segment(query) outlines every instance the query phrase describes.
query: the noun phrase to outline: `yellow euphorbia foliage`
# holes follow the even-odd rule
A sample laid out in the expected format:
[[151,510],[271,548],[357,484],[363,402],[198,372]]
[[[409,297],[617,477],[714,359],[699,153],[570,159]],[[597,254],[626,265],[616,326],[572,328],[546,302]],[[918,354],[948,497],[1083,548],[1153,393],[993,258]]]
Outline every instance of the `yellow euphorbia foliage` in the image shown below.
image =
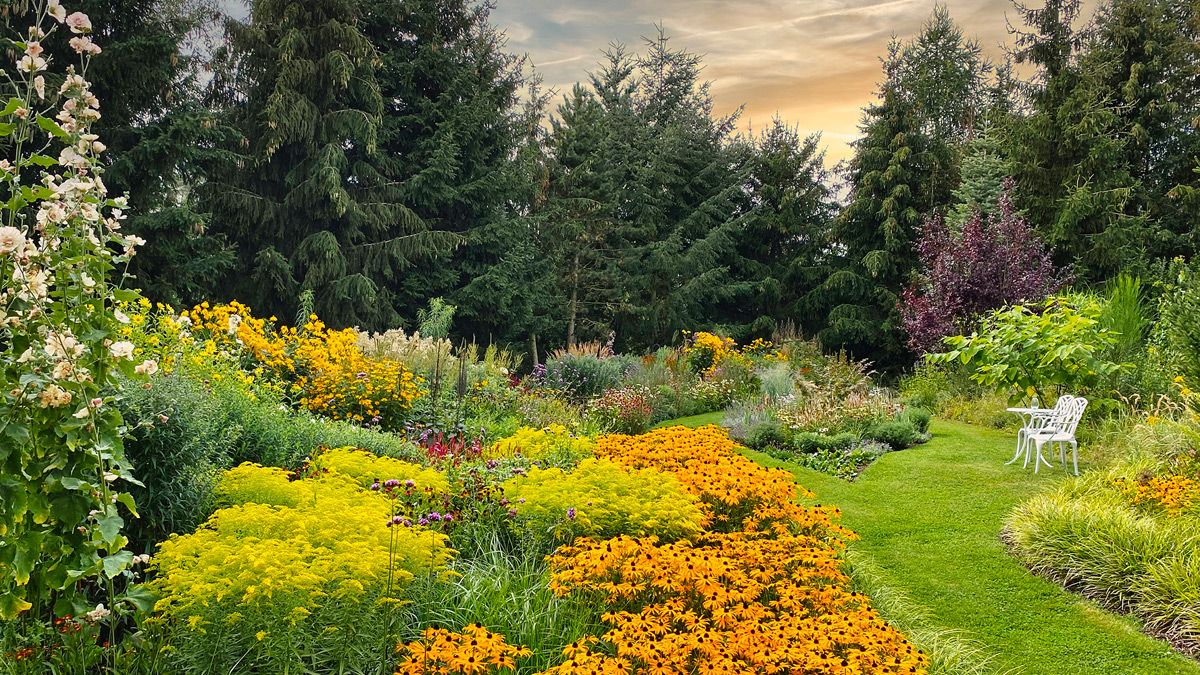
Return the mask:
[[378,456],[368,451],[351,447],[332,449],[321,449],[313,458],[309,465],[310,469],[320,473],[334,472],[351,478],[360,486],[365,488],[377,481],[382,482],[391,479],[401,481],[412,480],[419,489],[429,488],[436,492],[446,491],[449,484],[447,479],[440,471],[389,457]]
[[519,522],[538,531],[545,531],[554,526],[557,536],[581,536],[606,537],[624,534],[639,536],[656,535],[671,539],[693,536],[701,532],[705,516],[694,495],[688,493],[674,476],[651,468],[631,469],[605,459],[587,458],[569,472],[556,468],[530,470],[527,476],[512,479],[505,484],[505,494],[517,507]]
[[514,670],[515,658],[529,656],[532,651],[526,648],[508,645],[502,635],[491,632],[479,623],[466,626],[460,634],[441,629],[430,628],[424,631],[422,640],[399,646],[396,651],[402,655],[396,671],[396,675],[477,675],[495,670]]
[[672,474],[690,491],[699,497],[710,520],[708,526],[717,531],[758,530],[774,526],[784,527],[790,531],[823,532],[849,537],[854,535],[833,523],[841,512],[831,508],[804,508],[796,504],[797,492],[792,475],[784,471],[765,468],[735,452],[738,447],[721,428],[712,425],[694,429],[679,426],[654,430],[637,436],[608,435],[597,438],[595,454],[634,468],[652,467]]
[[233,505],[219,510],[193,534],[175,535],[161,545],[155,561],[159,573],[150,586],[162,597],[155,608],[178,617],[189,617],[189,623],[198,628],[219,619],[234,608],[249,615],[287,616],[294,622],[333,599],[355,602],[385,594],[389,582],[395,592],[418,574],[443,569],[453,553],[447,548],[445,535],[418,527],[387,527],[392,508],[384,495],[359,488],[349,477],[335,474],[289,482],[283,470],[246,464],[227,473],[219,491]]
[[573,435],[564,425],[553,424],[543,428],[521,427],[513,435],[500,440],[489,448],[488,457],[510,457],[518,453],[532,459],[541,459],[556,452],[579,456],[589,454],[595,442],[590,438]]

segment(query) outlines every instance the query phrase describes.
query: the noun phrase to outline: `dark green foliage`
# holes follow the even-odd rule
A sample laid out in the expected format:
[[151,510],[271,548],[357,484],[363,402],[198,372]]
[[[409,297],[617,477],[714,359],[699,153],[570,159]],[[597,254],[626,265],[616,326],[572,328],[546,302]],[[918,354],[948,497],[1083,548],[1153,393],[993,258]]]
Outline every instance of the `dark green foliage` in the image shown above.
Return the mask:
[[433,232],[404,204],[405,194],[388,173],[379,146],[383,99],[375,71],[381,56],[360,28],[360,7],[351,0],[255,0],[249,23],[228,23],[229,48],[218,90],[230,104],[229,118],[246,140],[245,152],[218,179],[205,185],[213,207],[213,225],[237,245],[238,271],[228,276],[221,293],[248,303],[262,315],[293,316],[300,292],[312,289],[316,313],[333,326],[357,325],[378,331],[395,325],[398,319],[389,285],[418,258],[447,248],[454,238],[445,232]]
[[824,324],[814,312],[809,311],[806,296],[822,280],[829,261],[827,245],[834,206],[819,133],[801,137],[798,131],[776,118],[762,135],[746,144],[741,150],[749,154],[749,189],[753,192],[757,209],[735,236],[737,255],[731,259],[731,275],[743,282],[742,291],[722,307],[722,323],[730,328],[732,336],[744,342],[753,337],[769,337],[776,328],[789,322],[813,333]]
[[756,424],[747,431],[743,442],[747,447],[757,450],[762,450],[769,447],[782,448],[786,440],[785,435],[779,424],[775,422],[765,421]]
[[894,450],[901,450],[922,440],[921,434],[912,421],[902,421],[898,419],[893,421],[879,423],[868,429],[864,436],[869,439],[888,444]]
[[1195,211],[1169,197],[1172,189],[1191,180],[1189,173],[1200,143],[1191,132],[1200,101],[1195,0],[1117,0],[1104,6],[1086,32],[1076,28],[1079,0],[1054,0],[1039,10],[1017,5],[1028,30],[1017,34],[1017,60],[1039,67],[1039,78],[1024,87],[1033,112],[1027,117],[1014,118],[1005,145],[1014,165],[1020,203],[1056,250],[1059,262],[1076,262],[1082,279],[1099,282],[1124,269],[1143,269],[1152,258],[1177,255],[1195,248],[1186,237],[1195,220]]
[[537,330],[541,284],[550,271],[535,247],[538,242],[530,223],[517,216],[533,188],[525,161],[512,161],[530,128],[517,99],[525,80],[523,60],[503,50],[504,36],[488,23],[489,5],[457,0],[360,0],[363,33],[377,51],[380,63],[374,75],[383,104],[378,137],[380,173],[398,187],[398,198],[426,223],[460,237],[462,243],[452,255],[426,258],[392,283],[399,311],[406,319],[430,297],[443,296],[458,307],[457,333],[485,342],[491,339],[522,340]]
[[913,243],[921,218],[920,189],[928,177],[927,139],[921,132],[912,107],[892,83],[885,83],[880,101],[868,108],[862,129],[865,135],[855,145],[855,155],[849,165],[847,176],[853,186],[849,203],[834,223],[834,240],[843,248],[843,258],[815,294],[815,300],[828,308],[828,326],[818,334],[824,346],[847,349],[860,358],[866,357],[878,364],[895,364],[905,352],[898,305],[899,293],[917,264]]
[[917,432],[922,434],[927,432],[932,418],[930,411],[920,407],[907,407],[896,416],[896,421],[911,423]]
[[793,436],[792,443],[797,453],[806,454],[821,452],[827,452],[846,449],[855,444],[855,435],[849,431],[830,436],[811,432],[803,432]]
[[[131,207],[122,228],[147,240],[133,259],[129,270],[150,299],[182,305],[208,298],[218,278],[234,264],[233,255],[220,239],[207,234],[209,219],[192,194],[196,185],[203,183],[206,167],[226,156],[217,147],[232,138],[233,130],[223,124],[202,101],[204,46],[195,43],[195,34],[207,28],[219,12],[213,0],[83,0],[69,4],[71,11],[82,11],[90,17],[94,30],[92,37],[104,50],[90,64],[86,75],[103,106],[103,115],[92,129],[107,146],[105,182],[112,195],[128,193]],[[62,63],[78,63],[79,58],[63,39],[50,41],[50,57]]]
[[378,454],[416,460],[416,448],[397,436],[313,417],[305,412],[295,412],[268,398],[251,398],[234,383],[204,383],[181,373],[156,377],[150,390],[131,384],[121,400],[122,414],[133,432],[125,447],[143,488],[131,487],[142,517],[130,524],[133,543],[148,552],[171,532],[188,532],[206,518],[212,489],[218,472],[244,462],[297,469],[318,447],[360,446]]

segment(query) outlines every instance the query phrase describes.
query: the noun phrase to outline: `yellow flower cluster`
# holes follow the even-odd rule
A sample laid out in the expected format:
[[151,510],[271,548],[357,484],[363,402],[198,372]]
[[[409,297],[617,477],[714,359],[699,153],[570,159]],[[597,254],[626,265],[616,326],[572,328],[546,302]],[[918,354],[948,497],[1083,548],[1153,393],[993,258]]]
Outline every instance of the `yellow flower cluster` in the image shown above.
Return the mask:
[[1135,505],[1144,504],[1165,510],[1170,515],[1177,515],[1192,508],[1200,497],[1200,484],[1193,480],[1182,476],[1174,475],[1166,477],[1152,477],[1146,480],[1129,481],[1118,479],[1114,483],[1128,499],[1129,503]]
[[611,647],[604,655],[588,653],[586,661],[572,660],[551,671],[558,675],[584,675],[595,672],[644,673],[648,675],[708,675],[718,673],[816,673],[834,675],[901,673],[926,673],[930,661],[872,609],[867,598],[850,591],[835,549],[809,536],[769,536],[759,533],[725,533],[706,536],[695,545],[682,541],[660,546],[653,538],[637,539],[622,537],[607,541],[583,541],[553,558],[553,586],[557,594],[582,593],[614,609],[602,617],[613,628],[600,639]]
[[442,492],[448,489],[449,483],[445,475],[436,470],[389,457],[378,456],[368,451],[351,447],[330,449],[321,449],[314,456],[309,465],[310,470],[318,474],[337,473],[351,478],[360,486],[366,488],[377,482],[382,483],[392,478],[401,482],[412,480],[418,489],[428,488],[436,492]]
[[333,472],[314,478],[293,480],[281,469],[245,464],[225,473],[219,492],[229,506],[219,510],[193,534],[173,536],[161,545],[154,562],[159,573],[150,586],[160,597],[155,609],[179,618],[185,617],[194,629],[222,620],[232,611],[266,625],[277,625],[282,619],[295,622],[331,603],[360,602],[385,595],[388,587],[401,588],[416,575],[442,569],[451,558],[445,535],[419,527],[387,527],[392,507],[384,495],[359,488],[352,478]]
[[[736,353],[736,342],[729,338],[723,338],[712,333],[702,331],[696,333],[684,351],[688,364],[696,371],[705,373],[710,372],[725,358]],[[685,336],[690,333],[688,331],[684,331]]]
[[287,393],[313,412],[338,420],[346,420],[392,428],[401,428],[414,401],[427,393],[422,387],[423,379],[416,376],[401,363],[391,359],[375,359],[365,356],[358,345],[359,335],[354,329],[331,330],[313,314],[302,328],[275,325],[275,317],[265,320],[254,317],[249,308],[237,301],[212,307],[206,301],[180,316],[193,324],[196,333],[217,349],[243,353],[251,360],[244,367],[266,373],[286,388]]
[[529,656],[532,652],[526,648],[507,645],[503,636],[489,631],[483,625],[476,623],[465,627],[459,634],[442,629],[431,628],[424,631],[422,640],[399,646],[396,651],[402,655],[396,671],[396,675],[477,675],[490,672],[496,669],[511,670],[515,669],[515,658]]
[[[755,505],[746,530],[708,533],[662,545],[656,536],[632,537],[621,535],[605,540],[582,538],[551,557],[551,587],[560,596],[576,594],[610,610],[601,618],[611,629],[565,647],[562,662],[539,675],[749,675],[763,673],[805,673],[811,675],[927,674],[930,661],[872,609],[866,597],[851,591],[839,556],[841,541],[854,535],[832,524],[830,511],[795,507],[789,479],[764,469],[754,471],[732,450],[737,447],[715,426],[693,431],[678,427],[639,436],[605,436],[597,440],[597,452],[629,466],[651,467],[671,475],[694,494],[708,496],[711,505]],[[404,675],[478,674],[516,667],[511,657],[523,655],[478,624],[461,633],[427,632],[425,640],[399,648],[406,656],[397,673]],[[752,529],[769,518],[775,521],[769,531]],[[546,473],[546,479],[569,480],[568,476]]]
[[594,443],[591,438],[575,436],[562,424],[552,424],[543,428],[521,427],[514,434],[495,443],[487,451],[488,456],[494,458],[511,457],[518,453],[530,459],[541,459],[551,455],[564,454],[574,456],[585,456],[591,452]]
[[576,536],[607,537],[623,534],[639,536],[656,535],[670,539],[695,536],[701,532],[705,516],[697,505],[697,498],[687,492],[674,476],[652,468],[630,469],[606,459],[587,458],[568,473],[556,468],[530,470],[527,476],[511,479],[505,486],[506,497],[517,505],[519,524],[534,532],[553,531],[556,537],[562,539]]
[[709,520],[708,528],[725,531],[766,529],[771,526],[785,526],[794,532],[798,528],[811,533],[823,532],[849,537],[854,535],[834,523],[841,513],[835,508],[803,508],[796,504],[796,486],[790,473],[781,470],[765,468],[735,452],[737,446],[720,427],[710,426],[693,429],[678,426],[659,429],[638,436],[608,435],[597,438],[595,454],[634,468],[652,467],[673,474],[687,489],[700,498]]

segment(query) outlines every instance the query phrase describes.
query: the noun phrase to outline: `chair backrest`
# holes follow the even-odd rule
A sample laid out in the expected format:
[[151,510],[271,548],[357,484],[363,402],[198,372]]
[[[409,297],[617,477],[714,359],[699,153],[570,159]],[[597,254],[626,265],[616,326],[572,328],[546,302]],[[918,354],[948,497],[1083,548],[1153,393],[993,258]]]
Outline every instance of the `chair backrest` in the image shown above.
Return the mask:
[[1064,420],[1064,424],[1058,427],[1063,432],[1073,436],[1088,404],[1088,400],[1083,397],[1076,397],[1072,402],[1068,416]]

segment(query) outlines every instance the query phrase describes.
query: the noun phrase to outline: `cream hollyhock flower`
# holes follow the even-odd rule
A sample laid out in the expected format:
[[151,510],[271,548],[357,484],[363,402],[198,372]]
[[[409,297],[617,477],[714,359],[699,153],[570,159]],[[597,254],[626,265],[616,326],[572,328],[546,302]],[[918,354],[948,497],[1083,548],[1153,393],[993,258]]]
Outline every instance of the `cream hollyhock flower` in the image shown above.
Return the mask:
[[147,359],[137,366],[135,368],[135,373],[145,375],[154,375],[158,370],[158,365],[156,361]]
[[133,355],[134,345],[128,341],[118,341],[109,346],[109,351],[114,358],[121,359],[131,359]]
[[90,32],[93,27],[88,16],[81,12],[75,12],[66,17],[66,23],[73,33],[80,34]]
[[60,4],[60,0],[49,0],[47,9],[49,15],[56,19],[60,23],[64,23],[67,17],[66,9]]
[[44,50],[39,41],[29,41],[26,46],[25,53],[26,54],[32,57],[38,57]]
[[76,411],[72,416],[78,419],[82,419],[89,416],[90,413],[88,407],[83,407]]
[[44,77],[39,75],[35,78],[34,83],[34,88],[40,100],[45,100],[45,82]]
[[73,367],[68,361],[60,361],[56,363],[51,375],[55,379],[67,379],[71,374]]
[[22,231],[12,226],[0,227],[0,253],[7,253],[23,249],[25,244],[25,237]]
[[47,61],[40,57],[36,57],[26,54],[21,59],[16,62],[16,69],[27,72],[39,72],[47,69]]
[[108,609],[107,610],[102,603],[96,606],[96,608],[86,613],[87,618],[94,623],[102,620],[108,617],[111,613]]
[[71,401],[72,397],[71,393],[54,384],[50,384],[38,395],[39,405],[41,408],[54,407],[59,407],[67,404]]

